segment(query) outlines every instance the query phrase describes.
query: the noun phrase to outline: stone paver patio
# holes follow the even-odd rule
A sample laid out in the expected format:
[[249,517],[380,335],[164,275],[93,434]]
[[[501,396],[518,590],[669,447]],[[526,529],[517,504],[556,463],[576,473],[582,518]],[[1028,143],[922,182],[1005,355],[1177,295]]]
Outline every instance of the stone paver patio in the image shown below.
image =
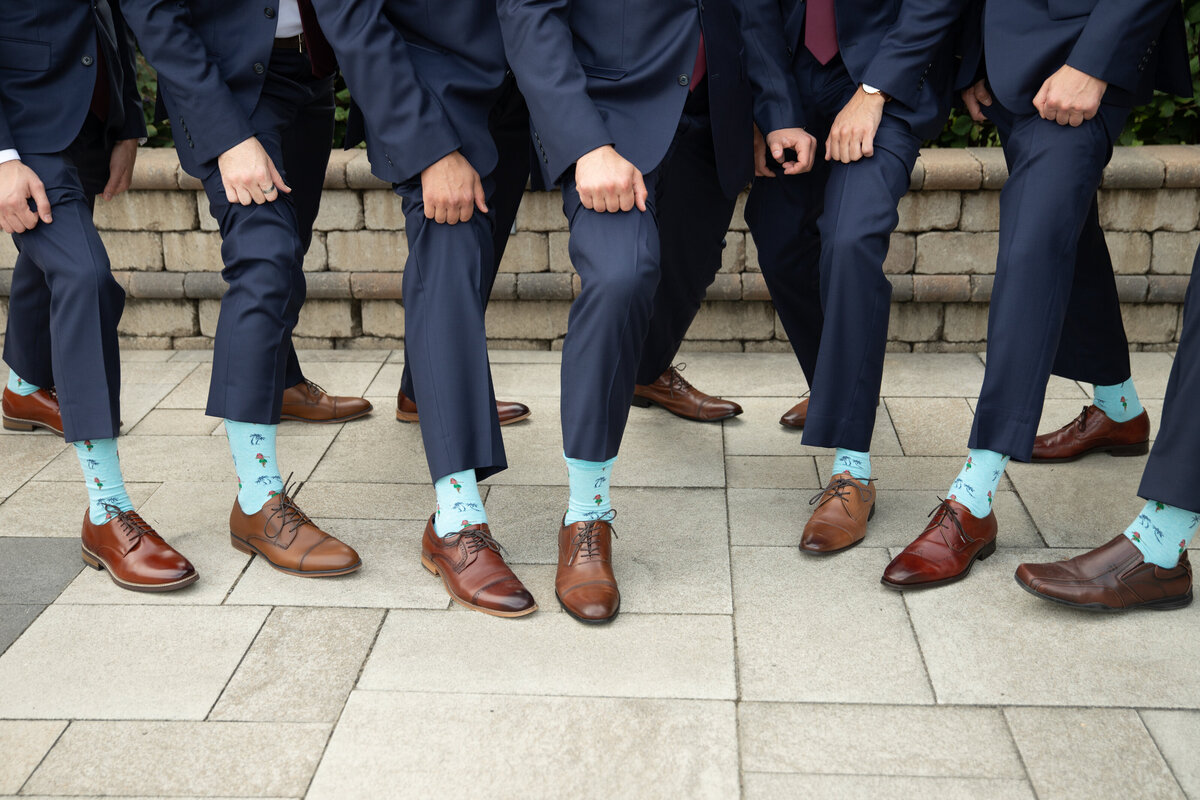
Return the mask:
[[[687,375],[700,387],[741,401],[747,413],[721,425],[689,424],[658,409],[634,409],[616,474],[617,566],[624,601],[615,625],[579,626],[559,609],[553,595],[556,520],[566,499],[558,419],[558,353],[497,351],[493,359],[497,395],[529,402],[534,417],[504,431],[511,468],[486,484],[491,525],[542,607],[530,618],[504,621],[457,608],[418,563],[419,534],[432,502],[418,429],[392,419],[402,357],[393,351],[332,351],[301,354],[310,378],[338,393],[365,393],[377,406],[371,418],[341,426],[282,425],[279,456],[305,487],[299,501],[320,524],[360,549],[366,568],[348,579],[290,579],[231,549],[225,524],[236,487],[219,422],[202,415],[209,370],[206,352],[132,352],[124,354],[122,462],[138,509],[201,571],[200,583],[169,596],[126,593],[79,561],[78,534],[86,499],[74,453],[52,434],[4,434],[0,442],[0,796],[240,797],[803,798],[1200,798],[1200,605],[1170,613],[1099,617],[1039,602],[1013,584],[1012,571],[1021,560],[1064,557],[1111,539],[1142,506],[1135,493],[1145,459],[1094,456],[1071,466],[1012,465],[997,500],[1002,548],[960,585],[905,596],[881,588],[878,575],[893,553],[916,534],[959,466],[984,365],[976,355],[889,355],[874,450],[881,503],[866,543],[837,557],[806,558],[794,546],[831,459],[776,423],[804,386],[793,358],[781,354],[689,354]],[[1134,354],[1134,377],[1154,423],[1159,419],[1171,354]],[[1049,388],[1043,430],[1068,422],[1089,396],[1079,384],[1055,378]]]

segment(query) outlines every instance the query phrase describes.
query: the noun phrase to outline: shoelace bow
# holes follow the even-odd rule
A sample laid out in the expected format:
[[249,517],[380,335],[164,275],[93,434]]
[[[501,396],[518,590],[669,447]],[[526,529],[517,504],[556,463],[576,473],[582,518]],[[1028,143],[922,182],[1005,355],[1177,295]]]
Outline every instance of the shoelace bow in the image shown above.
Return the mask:
[[572,565],[578,557],[589,558],[598,557],[600,553],[599,548],[599,523],[604,522],[609,523],[613,536],[618,536],[610,523],[615,519],[616,514],[615,510],[611,510],[600,517],[587,521],[586,525],[576,533],[572,541],[572,555],[568,562],[568,566]]
[[309,380],[306,377],[305,382],[310,394],[315,395],[322,395],[327,393],[322,387],[313,381]]
[[1089,414],[1089,406],[1085,405],[1082,410],[1080,415],[1076,418],[1075,423],[1079,430],[1081,432],[1085,431],[1087,421]]
[[[277,540],[286,528],[289,532],[296,532],[303,524],[313,524],[310,517],[295,504],[294,500],[303,486],[292,482],[293,473],[289,473],[288,479],[284,482],[283,492],[278,496],[279,504],[268,516],[264,526],[264,533],[268,539]],[[270,530],[272,521],[276,516],[280,517],[279,531],[273,534]]]
[[490,550],[502,556],[507,556],[507,551],[492,536],[489,532],[477,527],[460,530],[456,535],[460,537],[460,541],[469,555],[477,553],[483,550]]
[[[943,527],[940,523],[948,515],[958,532],[960,539],[968,544],[972,544],[978,540],[967,535],[964,529],[956,511],[950,505],[948,500],[939,497],[940,504],[927,515],[933,519],[931,525],[936,524],[946,546],[952,550],[956,549],[946,538]],[[941,518],[935,517],[939,512],[944,512]]]
[[859,500],[866,501],[866,489],[861,484],[870,484],[877,479],[871,478],[861,481],[839,475],[835,477],[829,485],[821,490],[809,500],[809,505],[815,505],[820,506],[836,497],[842,501],[845,507],[850,496],[849,489],[853,487],[859,494]]
[[123,510],[114,504],[102,501],[102,508],[118,522],[130,542],[136,544],[145,534],[155,534],[154,529],[133,510]]
[[681,374],[686,368],[686,363],[678,363],[680,364],[670,366],[668,372],[670,376],[669,391],[672,394],[678,393],[682,394],[692,390],[692,386]]

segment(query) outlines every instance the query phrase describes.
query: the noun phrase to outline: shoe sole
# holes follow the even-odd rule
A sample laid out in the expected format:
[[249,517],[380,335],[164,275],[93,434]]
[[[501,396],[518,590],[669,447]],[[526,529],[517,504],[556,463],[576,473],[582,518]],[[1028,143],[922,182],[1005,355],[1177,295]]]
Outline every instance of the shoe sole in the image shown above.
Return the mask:
[[583,617],[573,611],[561,598],[556,590],[555,595],[561,608],[572,618],[584,624],[593,625],[601,625],[610,623],[618,616],[620,609],[620,600],[617,607],[609,617],[597,619]]
[[[804,547],[803,542],[799,545],[799,550],[806,555],[817,556],[826,556],[844,552],[853,548],[865,541],[865,532],[864,537],[856,540],[850,544],[840,548],[827,550],[808,549]],[[870,511],[868,515],[868,523],[873,519],[877,506],[873,503]]]
[[167,592],[181,589],[194,583],[198,580],[199,575],[196,571],[184,578],[170,583],[160,584],[142,584],[132,583],[118,578],[104,561],[98,556],[92,553],[85,547],[81,547],[82,559],[86,565],[98,571],[103,571],[107,573],[112,581],[121,588],[132,591],[155,593]]
[[293,415],[285,414],[281,414],[280,420],[305,422],[311,424],[335,424],[342,423],[359,419],[371,413],[373,409],[369,408],[360,412],[340,417],[327,419],[315,419]]
[[1095,603],[1089,604],[1077,603],[1038,592],[1014,575],[1014,581],[1027,592],[1041,599],[1065,606],[1085,611],[1101,613],[1117,613],[1125,611],[1141,610],[1164,611],[1181,609],[1190,605],[1194,599],[1191,591],[1181,597],[1165,598],[1158,600],[1127,607],[1117,608]]
[[994,539],[971,558],[963,572],[949,578],[929,582],[912,584],[902,584],[892,583],[881,577],[881,584],[887,588],[899,591],[934,588],[955,583],[964,579],[969,575],[976,561],[984,561],[996,551],[996,544]]
[[515,612],[507,612],[486,608],[469,602],[455,594],[446,578],[425,554],[422,554],[421,561],[422,566],[433,575],[440,578],[447,593],[454,602],[466,608],[496,617],[511,618],[526,616],[538,610],[536,602],[528,609]]
[[52,432],[60,436],[64,436],[63,431],[59,430],[48,424],[40,421],[20,419],[7,416],[3,416],[2,423],[4,429],[15,431],[27,432],[31,432],[38,428],[44,429]]
[[686,414],[676,411],[661,403],[641,396],[635,395],[632,401],[632,405],[641,408],[647,408],[654,406],[661,408],[678,417],[692,421],[708,423],[715,422],[720,422],[741,415],[742,411],[733,412],[720,417],[708,418],[708,419]]
[[1129,445],[1097,446],[1080,452],[1072,456],[1057,458],[1039,458],[1035,456],[1031,458],[1031,463],[1070,463],[1081,459],[1090,454],[1106,452],[1114,457],[1131,457],[1144,455],[1149,452],[1149,440]]
[[275,563],[263,552],[250,543],[242,539],[231,532],[231,543],[234,549],[246,554],[254,556],[260,556],[273,568],[283,573],[295,576],[309,578],[334,577],[353,573],[361,569],[362,564],[361,560],[350,567],[337,570],[317,571],[301,571],[280,566]]
[[[397,408],[396,415],[396,421],[407,424],[419,424],[419,415],[402,412]],[[498,422],[502,427],[526,420],[530,417],[532,412],[530,411],[516,417]]]

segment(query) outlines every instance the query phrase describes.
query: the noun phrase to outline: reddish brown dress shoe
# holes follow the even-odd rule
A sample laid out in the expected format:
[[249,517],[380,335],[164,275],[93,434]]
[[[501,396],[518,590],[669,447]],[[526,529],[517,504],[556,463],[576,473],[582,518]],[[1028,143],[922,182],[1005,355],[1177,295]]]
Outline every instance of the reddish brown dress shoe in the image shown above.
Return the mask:
[[559,557],[556,578],[556,595],[563,609],[576,620],[590,624],[608,623],[617,616],[620,605],[620,595],[611,563],[611,538],[614,534],[610,523],[605,520],[589,520],[561,526],[559,537]]
[[848,471],[831,478],[827,486],[809,502],[816,504],[816,508],[805,526],[799,546],[802,552],[817,554],[829,554],[841,551],[857,545],[865,538],[868,522],[875,513],[876,492],[872,480],[862,481],[853,478]]
[[1103,546],[1065,561],[1020,565],[1015,574],[1016,581],[1030,593],[1051,601],[1086,610],[1112,612],[1140,608],[1163,610],[1183,608],[1192,602],[1192,572],[1187,553],[1183,553],[1176,567],[1168,569],[1144,562],[1142,552],[1122,533]]
[[900,590],[927,588],[949,584],[965,578],[976,560],[984,560],[994,553],[996,546],[997,522],[994,512],[982,519],[976,518],[962,505],[953,500],[944,500],[931,514],[932,519],[922,534],[905,548],[885,569],[881,582],[889,588]]
[[537,610],[537,605],[530,593],[505,562],[499,545],[491,535],[487,524],[470,526],[446,537],[436,535],[433,516],[427,524],[422,540],[422,565],[433,574],[441,577],[447,592],[455,602],[467,608],[500,617],[518,617],[530,614]]
[[275,495],[255,514],[246,515],[235,498],[230,517],[231,544],[235,549],[248,554],[261,556],[278,571],[302,577],[328,577],[348,574],[361,569],[361,559],[354,549],[318,528],[306,514],[296,506],[286,487],[284,493]]
[[303,381],[284,391],[280,419],[323,424],[342,423],[363,417],[372,411],[372,404],[364,398],[328,395],[322,387],[310,381]]
[[38,427],[47,429],[62,437],[63,429],[59,404],[57,395],[53,388],[42,388],[30,395],[22,396],[5,388],[2,395],[3,425],[5,429],[17,431],[32,431]]
[[1147,454],[1149,447],[1150,423],[1146,411],[1123,423],[1114,422],[1095,405],[1086,406],[1076,419],[1061,429],[1036,437],[1031,460],[1035,462],[1050,463],[1074,461],[1091,452],[1105,451],[1114,456],[1135,456]]
[[[528,406],[518,402],[498,400],[496,404],[500,425],[503,426],[522,421],[530,417],[531,411]],[[398,421],[408,423],[419,423],[417,404],[402,391],[398,391],[396,417]]]
[[199,577],[191,563],[169,545],[135,511],[120,511],[116,506],[110,506],[108,521],[99,525],[92,523],[89,515],[85,513],[82,530],[82,557],[84,562],[95,569],[107,571],[113,582],[124,589],[146,592],[163,592],[176,590],[194,583]]
[[781,417],[779,421],[782,426],[795,429],[801,429],[805,427],[809,402],[809,398],[804,398],[790,409]]
[[681,376],[681,372],[687,365],[681,364],[669,368],[650,385],[635,385],[632,404],[642,408],[657,405],[680,417],[694,421],[711,422],[732,418],[743,413],[742,407],[735,402],[706,394],[698,390]]

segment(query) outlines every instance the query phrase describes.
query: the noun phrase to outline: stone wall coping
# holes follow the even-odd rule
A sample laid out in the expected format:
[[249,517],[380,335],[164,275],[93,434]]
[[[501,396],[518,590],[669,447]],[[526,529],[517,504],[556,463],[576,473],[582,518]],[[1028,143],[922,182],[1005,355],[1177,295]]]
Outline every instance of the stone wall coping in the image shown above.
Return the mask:
[[[1146,145],[1115,148],[1113,156],[1103,175],[1102,188],[1121,189],[1200,188],[1200,145]],[[911,186],[912,190],[941,191],[999,190],[1007,177],[1007,168],[1000,148],[968,148],[923,148],[912,173]],[[132,190],[199,190],[202,184],[183,171],[173,148],[143,148],[139,153],[134,172]],[[324,188],[362,190],[389,188],[388,184],[372,176],[365,149],[332,152],[325,179]]]

